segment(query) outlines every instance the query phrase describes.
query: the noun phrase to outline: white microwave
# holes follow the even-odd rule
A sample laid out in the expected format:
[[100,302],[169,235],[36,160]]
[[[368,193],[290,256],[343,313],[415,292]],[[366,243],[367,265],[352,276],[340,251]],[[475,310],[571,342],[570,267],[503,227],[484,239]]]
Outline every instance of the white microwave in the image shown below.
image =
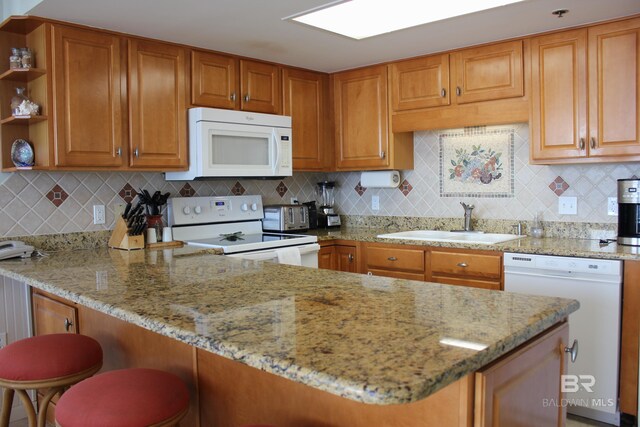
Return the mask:
[[292,175],[292,146],[291,117],[231,110],[207,108],[191,108],[189,112],[189,167],[188,171],[170,172],[165,173],[165,179],[169,181],[227,177],[254,177],[258,178],[269,177],[283,177]]

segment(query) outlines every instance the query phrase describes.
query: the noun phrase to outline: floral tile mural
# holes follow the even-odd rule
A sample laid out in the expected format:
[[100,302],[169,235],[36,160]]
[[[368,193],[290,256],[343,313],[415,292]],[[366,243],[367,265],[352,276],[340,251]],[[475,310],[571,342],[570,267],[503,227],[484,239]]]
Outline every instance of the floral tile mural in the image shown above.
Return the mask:
[[439,135],[440,179],[440,197],[490,197],[494,198],[509,197],[514,197],[514,128],[504,128],[489,130],[483,127],[472,127],[456,133],[447,133]]

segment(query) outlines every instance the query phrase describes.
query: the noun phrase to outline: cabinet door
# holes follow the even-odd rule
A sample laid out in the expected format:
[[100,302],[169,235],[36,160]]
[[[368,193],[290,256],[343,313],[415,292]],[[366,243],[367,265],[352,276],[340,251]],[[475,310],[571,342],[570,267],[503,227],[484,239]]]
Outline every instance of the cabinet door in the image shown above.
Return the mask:
[[640,109],[640,76],[638,66],[640,62],[640,18],[589,28],[589,53],[589,153],[593,157],[640,155],[640,121],[639,117]]
[[294,170],[322,170],[325,166],[327,154],[327,144],[325,132],[326,119],[325,110],[327,83],[325,75],[307,71],[284,68],[283,73],[284,100],[283,107],[283,114],[292,117],[292,128],[293,166]]
[[273,64],[244,60],[240,60],[241,90],[241,110],[274,114],[280,114],[281,110],[281,90],[279,72],[279,67]]
[[358,271],[357,266],[356,251],[356,247],[352,246],[344,245],[336,245],[335,248],[336,270],[341,271],[354,273]]
[[46,296],[33,293],[32,299],[34,326],[34,331],[35,335],[42,335],[58,333],[77,333],[77,308],[72,305],[62,303]]
[[567,373],[567,358],[563,349],[568,345],[568,324],[566,322],[554,328],[486,368],[476,374],[476,383],[474,425],[478,427],[500,427],[533,425],[564,427],[566,420],[566,406],[561,404],[564,395],[561,391],[561,376]]
[[385,66],[376,66],[358,70],[339,73],[334,76],[334,103],[336,142],[336,168],[351,169],[383,168],[389,166],[389,149],[387,99],[387,72]]
[[523,51],[522,40],[509,42],[462,50],[451,55],[454,66],[454,82],[456,86],[456,102],[459,104],[524,96]]
[[587,119],[586,43],[587,37],[586,30],[577,30],[533,38],[531,44],[532,93],[531,98],[531,152],[533,160],[576,158],[586,156]]
[[318,268],[323,269],[327,269],[334,270],[336,269],[335,262],[335,246],[331,245],[332,246],[321,246],[318,255]]
[[232,109],[237,109],[239,104],[239,93],[238,95],[239,81],[238,62],[236,58],[230,56],[198,51],[193,50],[191,58],[191,73],[192,103],[199,106]]
[[135,39],[129,39],[129,86],[130,166],[157,169],[179,169],[187,167],[186,84],[186,54],[183,48],[172,45]]
[[122,127],[123,80],[121,73],[121,38],[113,35],[87,30],[55,25],[53,29],[53,66],[55,125],[55,166],[100,167],[123,167],[126,154]]
[[431,107],[450,105],[449,80],[449,54],[443,54],[394,63],[389,66],[392,104],[393,111],[400,111]]

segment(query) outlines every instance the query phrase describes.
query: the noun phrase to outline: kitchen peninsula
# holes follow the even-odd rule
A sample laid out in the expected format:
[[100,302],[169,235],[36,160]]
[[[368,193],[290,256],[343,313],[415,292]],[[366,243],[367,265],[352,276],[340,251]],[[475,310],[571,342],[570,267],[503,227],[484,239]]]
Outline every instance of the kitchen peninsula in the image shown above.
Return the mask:
[[[150,366],[174,371],[191,385],[191,410],[183,426],[234,426],[250,423],[269,423],[281,426],[456,426],[481,425],[492,417],[492,408],[501,407],[500,416],[530,416],[530,407],[540,415],[543,397],[557,397],[559,376],[566,366],[567,315],[579,308],[575,300],[523,296],[514,294],[233,259],[187,248],[172,250],[124,251],[101,249],[54,253],[41,259],[6,261],[0,264],[0,274],[26,283],[34,289],[35,327],[46,326],[44,315],[54,313],[49,319],[63,320],[62,312],[50,309],[57,304],[76,312],[75,331],[96,337],[105,349],[105,371],[127,366]],[[521,387],[527,382],[514,381],[499,402],[492,402],[492,390],[506,385],[493,373],[503,368],[501,375],[542,378],[535,387]],[[546,421],[563,416],[560,408],[545,408]]]

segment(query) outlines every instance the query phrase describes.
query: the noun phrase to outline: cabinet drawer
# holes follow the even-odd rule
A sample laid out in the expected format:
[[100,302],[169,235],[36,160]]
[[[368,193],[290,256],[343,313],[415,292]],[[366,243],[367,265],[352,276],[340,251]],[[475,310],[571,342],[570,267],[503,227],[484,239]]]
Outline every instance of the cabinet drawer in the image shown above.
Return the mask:
[[452,277],[432,276],[430,281],[438,283],[471,287],[492,290],[502,290],[502,286],[500,281],[483,280],[477,279],[462,278]]
[[34,324],[34,329],[35,335],[42,335],[58,333],[77,333],[77,307],[66,304],[43,295],[34,293],[32,297]]
[[416,249],[391,249],[384,247],[367,247],[366,260],[367,258],[367,267],[408,271],[411,272],[424,272],[424,251]]
[[409,280],[424,281],[424,273],[413,273],[391,270],[385,270],[370,268],[368,268],[366,272],[372,274],[370,275],[402,279]]
[[431,263],[431,272],[435,275],[441,274],[454,275],[460,277],[476,277],[501,279],[501,256],[492,254],[490,255],[453,252],[435,251],[431,251],[430,255]]

